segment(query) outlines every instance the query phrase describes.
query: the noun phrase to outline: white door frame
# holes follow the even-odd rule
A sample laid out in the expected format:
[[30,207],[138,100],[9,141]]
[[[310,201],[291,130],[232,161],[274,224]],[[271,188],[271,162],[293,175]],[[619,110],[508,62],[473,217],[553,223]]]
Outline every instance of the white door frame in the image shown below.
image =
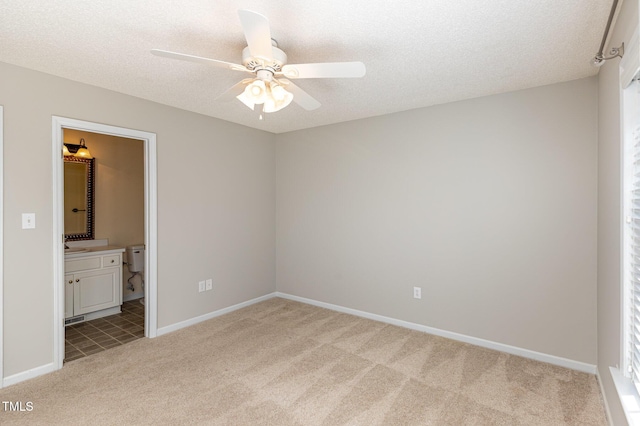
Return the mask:
[[52,116],[53,213],[53,230],[54,276],[53,289],[54,363],[56,369],[62,368],[65,348],[64,327],[64,256],[63,241],[64,235],[63,212],[64,195],[63,186],[63,163],[62,159],[63,139],[63,129],[71,129],[115,136],[142,140],[144,144],[145,174],[144,184],[145,190],[145,336],[152,338],[157,336],[157,165],[156,134],[152,133],[73,119],[62,117]]

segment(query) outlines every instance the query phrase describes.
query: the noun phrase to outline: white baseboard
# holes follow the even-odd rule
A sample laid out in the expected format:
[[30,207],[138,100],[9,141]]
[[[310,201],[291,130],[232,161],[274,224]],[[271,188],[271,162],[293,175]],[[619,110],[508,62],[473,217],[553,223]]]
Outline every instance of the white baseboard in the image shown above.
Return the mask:
[[159,336],[196,324],[234,311],[272,298],[276,297],[276,293],[272,293],[222,309],[218,310],[196,317],[167,326],[163,327],[157,329],[157,336]]
[[596,374],[597,369],[595,365],[585,363],[521,348],[461,334],[422,325],[353,309],[279,292],[275,292],[275,296],[332,310],[382,322],[439,336],[511,354],[575,370],[592,374]]
[[24,381],[46,374],[56,371],[54,363],[51,363],[38,367],[22,372],[6,377],[2,381],[2,387],[10,386],[18,383]]

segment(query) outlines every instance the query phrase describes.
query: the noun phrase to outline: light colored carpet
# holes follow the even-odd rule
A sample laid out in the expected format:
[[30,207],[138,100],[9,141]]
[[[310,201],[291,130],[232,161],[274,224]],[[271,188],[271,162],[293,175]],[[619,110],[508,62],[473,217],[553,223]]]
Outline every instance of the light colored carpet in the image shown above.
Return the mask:
[[0,401],[33,402],[32,412],[5,412],[0,405],[0,425],[53,425],[151,424],[287,425],[607,425],[598,385],[594,376],[398,327],[279,298],[275,298],[155,339],[144,339],[66,364],[62,370],[0,390]]

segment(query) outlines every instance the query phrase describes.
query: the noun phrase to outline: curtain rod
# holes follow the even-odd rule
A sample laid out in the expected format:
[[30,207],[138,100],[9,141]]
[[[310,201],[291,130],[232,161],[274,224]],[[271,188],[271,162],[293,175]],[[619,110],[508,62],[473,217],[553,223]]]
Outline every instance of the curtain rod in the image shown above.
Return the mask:
[[618,0],[614,0],[612,6],[607,23],[600,46],[600,48],[598,52],[599,55],[603,55],[604,45],[605,47],[606,40],[608,36],[613,19],[617,8]]
[[605,57],[603,53],[606,41],[608,37],[610,29],[618,4],[618,0],[614,0],[612,6],[603,36],[598,53],[596,55],[591,61],[592,65],[598,67],[603,65],[605,61],[618,57],[622,58],[624,51],[624,43],[619,47],[615,48],[611,48],[609,57]]

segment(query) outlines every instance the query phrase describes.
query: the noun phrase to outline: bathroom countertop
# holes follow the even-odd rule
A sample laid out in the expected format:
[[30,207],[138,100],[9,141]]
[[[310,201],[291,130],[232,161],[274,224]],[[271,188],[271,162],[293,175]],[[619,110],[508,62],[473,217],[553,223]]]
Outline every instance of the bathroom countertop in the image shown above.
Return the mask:
[[75,252],[65,252],[65,259],[70,259],[83,257],[93,255],[101,255],[114,254],[121,253],[125,251],[125,247],[113,246],[102,246],[86,247],[87,251]]

